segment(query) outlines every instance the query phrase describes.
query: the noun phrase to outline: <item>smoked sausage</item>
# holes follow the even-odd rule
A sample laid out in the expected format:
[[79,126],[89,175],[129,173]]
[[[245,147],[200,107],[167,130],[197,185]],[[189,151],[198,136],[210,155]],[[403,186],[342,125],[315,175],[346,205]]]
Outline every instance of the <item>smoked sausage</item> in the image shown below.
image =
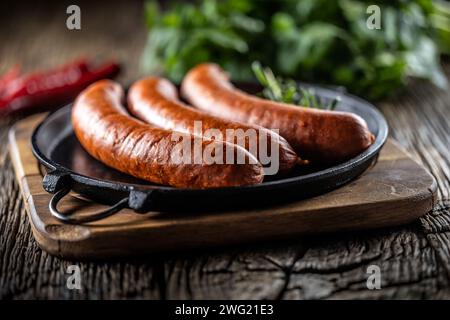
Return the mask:
[[182,81],[181,91],[182,95],[189,103],[198,108],[227,119],[258,125],[268,128],[274,128],[279,129],[279,134],[286,139],[296,152],[304,158],[317,163],[339,163],[354,157],[369,147],[374,141],[374,136],[369,130],[365,121],[360,117],[352,113],[344,112],[319,110],[270,101],[243,92],[234,87],[229,80],[228,76],[217,64],[205,63],[197,66],[190,70]]
[[[185,188],[209,188],[248,185],[261,183],[263,179],[263,169],[261,164],[248,152],[244,148],[224,142],[202,139],[191,135],[154,127],[129,116],[122,104],[124,93],[120,85],[110,80],[102,80],[93,84],[79,94],[73,106],[71,117],[74,132],[80,143],[91,156],[111,167],[135,177],[159,184]],[[175,132],[180,139],[189,140],[189,151],[195,155],[195,145],[199,146],[202,153],[206,150],[222,151],[225,156],[225,148],[231,148],[237,157],[242,156],[246,162],[242,164],[212,163],[207,161],[200,154],[200,160],[196,155],[191,162],[179,161],[182,156],[189,153],[181,152],[180,143],[173,139]]]
[[[191,107],[180,101],[178,97],[177,88],[168,80],[157,77],[149,77],[135,82],[131,87],[128,93],[128,109],[131,114],[144,121],[159,127],[201,136],[212,130],[218,130],[219,139],[230,143],[237,144],[253,154],[264,165],[269,165],[269,159],[272,154],[277,162],[276,172],[272,170],[271,174],[288,172],[301,161],[286,140],[272,131],[256,125],[250,125],[223,119]],[[260,150],[259,142],[267,146],[264,150]],[[275,153],[271,153],[272,148],[277,148],[276,160]],[[263,139],[259,139],[261,135],[264,135]]]

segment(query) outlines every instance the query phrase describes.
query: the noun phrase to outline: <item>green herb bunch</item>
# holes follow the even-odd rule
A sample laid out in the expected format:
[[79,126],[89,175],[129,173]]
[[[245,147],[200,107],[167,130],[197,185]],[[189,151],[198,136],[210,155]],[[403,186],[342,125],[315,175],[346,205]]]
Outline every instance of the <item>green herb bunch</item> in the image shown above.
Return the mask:
[[264,98],[274,101],[297,105],[305,107],[309,107],[328,110],[334,110],[340,101],[340,97],[338,96],[330,101],[325,101],[316,96],[314,89],[304,87],[292,79],[284,79],[280,77],[276,77],[271,69],[267,67],[262,67],[260,63],[255,61],[252,64],[253,71],[258,81],[263,87],[261,94]]
[[[308,82],[332,84],[345,86],[350,92],[374,99],[382,98],[390,95],[405,85],[409,77],[425,78],[443,89],[449,85],[439,63],[441,54],[450,54],[450,3],[442,0],[394,0],[390,1],[322,0],[284,0],[278,1],[262,0],[206,0],[208,1],[171,2],[162,9],[156,1],[146,2],[146,20],[149,30],[148,42],[142,58],[146,72],[158,72],[178,83],[187,71],[200,62],[211,61],[218,63],[229,72],[235,81],[248,81],[254,78],[251,68],[252,61],[258,61],[269,66],[278,75]],[[374,3],[380,7],[381,29],[369,29],[366,23],[369,16],[366,9]]]

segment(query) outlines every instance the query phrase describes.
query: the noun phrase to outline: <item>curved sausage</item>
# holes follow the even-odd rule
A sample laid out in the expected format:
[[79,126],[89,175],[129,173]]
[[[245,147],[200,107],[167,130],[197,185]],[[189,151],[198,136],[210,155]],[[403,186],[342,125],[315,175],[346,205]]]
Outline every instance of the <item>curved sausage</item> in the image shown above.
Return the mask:
[[[109,166],[138,178],[160,184],[186,188],[204,188],[223,187],[258,184],[263,181],[263,169],[261,164],[248,152],[244,149],[234,145],[218,141],[206,140],[186,134],[177,133],[177,137],[186,139],[192,147],[183,153],[178,139],[173,139],[174,131],[157,128],[139,121],[129,116],[121,104],[124,97],[124,93],[120,85],[110,80],[101,80],[86,88],[77,98],[72,108],[72,122],[74,131],[80,143],[90,155]],[[221,150],[225,156],[226,148],[230,148],[238,156],[242,156],[246,159],[244,164],[223,164],[206,162],[203,155],[205,150]],[[192,152],[195,161],[183,162],[181,156]],[[201,147],[200,161],[195,155],[195,144]]]
[[[190,107],[179,101],[176,87],[172,83],[165,79],[156,77],[150,77],[136,82],[132,85],[128,93],[128,108],[131,114],[144,121],[160,127],[196,135],[203,135],[203,132],[213,132],[209,129],[219,130],[220,139],[243,147],[254,155],[262,164],[267,164],[270,153],[271,148],[278,148],[277,167],[280,173],[285,173],[292,169],[297,163],[301,163],[296,154],[284,138],[281,137],[274,132],[259,126],[230,121],[217,117]],[[265,135],[261,141],[267,145],[266,150],[259,151],[260,135]],[[248,133],[246,136],[242,135],[239,141],[236,136],[241,132]]]
[[374,142],[374,137],[369,130],[365,121],[360,117],[352,113],[344,112],[319,110],[270,101],[253,96],[236,89],[230,82],[228,76],[218,65],[206,63],[197,66],[190,70],[183,80],[181,91],[184,98],[196,107],[227,119],[260,125],[267,128],[278,128],[281,136],[285,138],[298,154],[309,160],[322,163],[337,163],[350,159],[365,150]]

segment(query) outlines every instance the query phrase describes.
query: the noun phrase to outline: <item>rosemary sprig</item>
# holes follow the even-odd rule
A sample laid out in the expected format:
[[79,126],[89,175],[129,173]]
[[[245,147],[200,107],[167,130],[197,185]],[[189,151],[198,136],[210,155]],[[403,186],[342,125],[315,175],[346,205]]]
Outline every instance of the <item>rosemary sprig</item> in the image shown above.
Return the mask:
[[301,87],[298,83],[291,79],[283,79],[274,75],[273,71],[267,67],[263,67],[258,61],[252,62],[252,69],[258,81],[263,87],[263,89],[261,93],[263,97],[274,101],[298,105],[305,107],[309,107],[327,110],[334,110],[340,101],[340,97],[339,96],[330,101],[327,102],[317,97],[313,89]]

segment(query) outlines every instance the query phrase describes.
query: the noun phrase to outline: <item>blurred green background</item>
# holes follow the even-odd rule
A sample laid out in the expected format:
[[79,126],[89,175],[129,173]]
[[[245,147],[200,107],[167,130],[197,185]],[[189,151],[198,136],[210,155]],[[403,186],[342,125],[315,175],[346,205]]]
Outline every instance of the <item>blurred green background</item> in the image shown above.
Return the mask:
[[[412,77],[425,79],[445,90],[449,84],[439,64],[443,56],[450,54],[450,2],[442,0],[385,1],[327,0],[272,1],[252,0],[202,1],[173,1],[167,2],[149,1],[145,2],[145,18],[149,30],[147,44],[142,57],[142,64],[146,72],[163,74],[178,83],[191,67],[203,61],[215,61],[229,71],[234,81],[250,81],[255,78],[250,67],[254,60],[272,68],[276,75],[309,82],[344,86],[351,92],[372,99],[386,98],[402,89]],[[369,5],[379,5],[381,29],[368,29],[367,21],[373,12],[367,12]]]

